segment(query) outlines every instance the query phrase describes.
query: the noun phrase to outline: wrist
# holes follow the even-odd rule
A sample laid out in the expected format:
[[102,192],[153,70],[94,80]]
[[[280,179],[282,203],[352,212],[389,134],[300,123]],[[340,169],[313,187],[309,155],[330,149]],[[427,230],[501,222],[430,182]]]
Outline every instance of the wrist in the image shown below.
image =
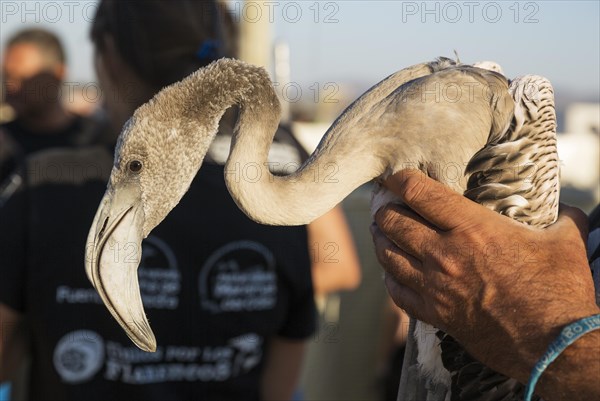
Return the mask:
[[[561,330],[560,336],[553,341],[542,359],[546,368],[542,370],[535,392],[548,400],[586,400],[593,399],[600,394],[600,330],[598,330],[598,316],[600,309],[596,307],[593,312],[584,316],[589,319],[576,319],[577,323],[565,325],[565,330]],[[546,359],[553,354],[556,359],[551,358]],[[535,368],[530,379],[534,376]],[[595,315],[595,319],[588,318]]]
[[600,393],[600,331],[596,330],[583,336],[560,355],[554,363],[550,365],[541,377],[535,392],[548,401],[568,399],[573,401],[578,400],[589,400],[596,399]]
[[[570,324],[583,318],[591,316],[600,313],[600,308],[595,305],[585,308],[572,308],[579,310],[575,313],[553,313],[546,311],[544,321],[553,323],[542,326],[539,322],[521,326],[518,330],[518,335],[515,339],[513,345],[516,354],[513,360],[518,362],[506,366],[498,371],[518,380],[524,384],[528,382],[533,368],[549,347],[558,337],[563,329]],[[565,355],[570,358],[571,354],[590,341],[586,338],[581,338],[568,348]],[[556,366],[562,365],[562,359],[569,360],[563,356],[552,364],[548,368],[542,377],[545,377],[549,371],[551,375],[556,370]],[[584,340],[581,345],[577,343]],[[593,337],[599,333],[595,333]]]

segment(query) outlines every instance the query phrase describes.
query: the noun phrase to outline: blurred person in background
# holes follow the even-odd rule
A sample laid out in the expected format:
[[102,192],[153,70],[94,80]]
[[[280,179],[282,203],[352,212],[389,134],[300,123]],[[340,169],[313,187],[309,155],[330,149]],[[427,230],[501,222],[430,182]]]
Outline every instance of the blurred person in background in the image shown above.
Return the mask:
[[355,290],[361,282],[361,268],[354,242],[344,212],[340,205],[331,210],[308,225],[308,233],[312,264],[312,276],[314,289],[316,297],[324,297],[334,292]]
[[16,119],[0,125],[0,182],[2,182],[23,158],[27,155],[40,150],[55,147],[66,147],[83,145],[91,143],[98,131],[95,122],[69,113],[65,108],[61,100],[61,87],[67,71],[65,53],[59,38],[49,31],[35,28],[21,31],[8,40],[2,62],[2,71],[5,101],[13,110]]
[[[114,130],[112,140],[101,146],[40,152],[29,157],[21,174],[27,174],[35,164],[40,172],[58,169],[64,174],[42,174],[26,177],[0,208],[0,323],[5,333],[0,339],[0,380],[5,387],[16,379],[18,363],[28,348],[31,360],[26,389],[30,399],[99,400],[117,399],[146,400],[290,400],[297,385],[305,344],[315,330],[315,314],[306,227],[268,227],[251,222],[236,206],[225,187],[223,166],[206,161],[180,203],[144,242],[138,274],[145,307],[159,343],[156,353],[145,353],[132,344],[118,324],[112,318],[87,279],[83,266],[87,233],[105,189],[113,163],[112,154],[118,132],[134,110],[163,87],[181,79],[219,57],[232,55],[232,19],[216,1],[104,1],[100,2],[90,35],[96,48],[95,65],[105,96],[107,112]],[[261,291],[233,293],[217,289],[234,275],[239,286]],[[140,251],[125,246],[115,251],[126,257]]]

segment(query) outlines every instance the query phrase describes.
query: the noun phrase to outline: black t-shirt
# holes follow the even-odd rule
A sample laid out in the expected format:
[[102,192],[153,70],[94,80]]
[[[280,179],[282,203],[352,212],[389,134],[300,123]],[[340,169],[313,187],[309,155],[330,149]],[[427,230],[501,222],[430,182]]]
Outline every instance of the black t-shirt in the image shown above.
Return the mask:
[[74,117],[72,121],[64,128],[51,132],[45,132],[41,134],[35,131],[32,131],[23,125],[19,119],[0,125],[0,129],[9,133],[25,154],[29,154],[52,147],[67,147],[75,143],[83,128],[83,119],[80,117]]
[[[205,164],[180,203],[143,243],[143,255],[138,274],[146,312],[157,339],[157,353],[146,353],[135,347],[110,315],[86,277],[83,264],[86,236],[103,193],[112,163],[112,156],[106,148],[95,147],[77,151],[59,150],[42,152],[29,160],[22,186],[7,199],[0,211],[0,302],[26,314],[31,329],[33,357],[29,388],[31,399],[100,400],[255,400],[259,398],[259,380],[269,342],[275,335],[290,339],[305,339],[314,332],[315,316],[306,231],[305,227],[272,227],[255,224],[238,210],[226,189],[221,166]],[[137,250],[125,247],[120,250],[124,257]]]
[[100,131],[105,128],[102,121],[80,116],[74,116],[71,122],[65,127],[55,131],[49,131],[42,134],[31,130],[24,126],[21,120],[17,119],[7,123],[0,125],[0,133],[8,137],[7,143],[10,143],[10,152],[0,152],[0,183],[5,179],[12,170],[28,155],[46,149],[53,148],[72,147],[93,144]]
[[589,218],[589,233],[587,243],[588,258],[592,272],[596,294],[596,302],[600,307],[600,205],[597,205],[590,215]]

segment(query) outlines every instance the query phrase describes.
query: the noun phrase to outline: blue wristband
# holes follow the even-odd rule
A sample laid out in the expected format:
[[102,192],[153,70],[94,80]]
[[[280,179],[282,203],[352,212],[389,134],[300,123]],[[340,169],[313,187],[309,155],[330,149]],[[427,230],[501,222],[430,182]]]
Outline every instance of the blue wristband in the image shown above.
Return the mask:
[[11,384],[7,382],[3,383],[0,383],[0,401],[10,401],[10,398]]
[[549,365],[570,345],[585,334],[595,330],[600,329],[600,314],[596,314],[576,321],[563,328],[559,336],[552,342],[543,356],[538,360],[531,373],[529,381],[525,390],[525,396],[524,401],[530,401],[535,387],[542,374]]

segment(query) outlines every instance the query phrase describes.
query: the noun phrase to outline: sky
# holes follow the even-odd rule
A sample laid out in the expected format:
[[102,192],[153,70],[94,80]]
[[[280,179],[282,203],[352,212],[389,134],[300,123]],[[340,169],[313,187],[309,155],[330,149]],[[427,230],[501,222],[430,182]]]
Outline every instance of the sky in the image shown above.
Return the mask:
[[[453,57],[456,49],[462,62],[469,63],[482,60],[493,60],[502,65],[507,76],[512,77],[525,74],[545,75],[556,86],[584,96],[598,96],[600,89],[600,1],[432,1],[309,1],[278,1],[230,2],[242,19],[268,21],[274,38],[289,43],[291,57],[291,79],[305,86],[330,82],[352,82],[369,85],[402,68],[441,56]],[[20,1],[0,0],[0,38],[3,50],[5,40],[16,31],[27,26],[40,25],[57,32],[65,41],[70,67],[68,81],[94,81],[91,45],[88,38],[89,25],[93,17],[96,1]],[[256,15],[256,5],[262,6],[262,15]]]
[[337,1],[335,8],[330,7],[327,11],[336,13],[337,22],[325,24],[321,14],[321,24],[307,19],[296,25],[284,21],[277,26],[276,35],[290,42],[293,71],[292,75],[302,80],[312,77],[317,80],[326,79],[352,79],[376,81],[399,69],[440,56],[454,57],[455,49],[462,62],[469,63],[482,60],[493,60],[499,63],[509,77],[525,74],[545,75],[556,86],[567,87],[576,91],[599,91],[600,70],[600,10],[598,1],[479,2],[460,1],[452,2],[350,1]]

